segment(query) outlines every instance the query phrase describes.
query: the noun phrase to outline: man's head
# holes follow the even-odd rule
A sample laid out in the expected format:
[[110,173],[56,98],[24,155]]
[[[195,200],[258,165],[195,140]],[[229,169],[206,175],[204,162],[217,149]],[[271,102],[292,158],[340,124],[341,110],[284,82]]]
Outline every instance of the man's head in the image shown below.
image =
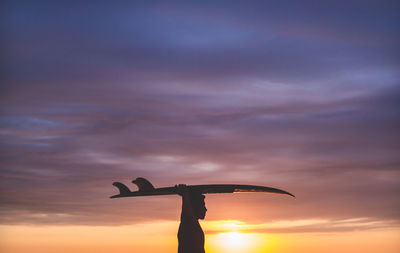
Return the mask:
[[190,195],[190,199],[194,214],[196,219],[204,219],[207,210],[205,206],[205,200],[204,202],[205,197],[203,194],[196,192],[191,192]]

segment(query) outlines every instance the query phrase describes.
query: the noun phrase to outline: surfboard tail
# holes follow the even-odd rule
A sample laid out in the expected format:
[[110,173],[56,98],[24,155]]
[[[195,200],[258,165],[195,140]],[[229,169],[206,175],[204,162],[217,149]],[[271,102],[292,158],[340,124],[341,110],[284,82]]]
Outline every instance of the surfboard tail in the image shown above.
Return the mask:
[[137,185],[138,189],[138,191],[143,192],[151,192],[155,190],[155,188],[149,181],[144,178],[140,177],[139,177],[132,181],[132,183]]
[[112,196],[109,198],[114,198],[118,197],[129,196],[129,195],[131,192],[131,191],[127,186],[122,183],[118,182],[114,182],[112,185],[118,188],[120,194]]

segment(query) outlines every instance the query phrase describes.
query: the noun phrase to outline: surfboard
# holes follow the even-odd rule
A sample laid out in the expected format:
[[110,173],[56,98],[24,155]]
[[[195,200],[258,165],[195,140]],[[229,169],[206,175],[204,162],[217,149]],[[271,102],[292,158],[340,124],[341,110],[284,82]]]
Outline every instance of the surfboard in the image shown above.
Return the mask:
[[[203,185],[187,185],[189,191],[195,191],[204,194],[228,193],[245,192],[257,192],[274,193],[287,195],[292,197],[296,197],[294,195],[286,191],[279,189],[270,187],[254,185],[227,184],[226,184],[207,184]],[[150,196],[169,195],[178,194],[175,186],[171,187],[167,187],[155,188],[148,180],[139,177],[132,181],[132,183],[136,184],[139,190],[135,191],[131,191],[125,184],[118,182],[114,182],[113,185],[118,188],[119,194],[111,196],[110,198],[134,197],[141,196]]]

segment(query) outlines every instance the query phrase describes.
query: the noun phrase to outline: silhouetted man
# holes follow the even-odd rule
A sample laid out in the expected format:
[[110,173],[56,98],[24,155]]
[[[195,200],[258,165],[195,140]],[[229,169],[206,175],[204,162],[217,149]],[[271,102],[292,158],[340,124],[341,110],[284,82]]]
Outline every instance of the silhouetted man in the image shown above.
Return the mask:
[[204,195],[200,193],[191,191],[185,186],[187,185],[182,185],[176,186],[178,194],[182,197],[182,201],[181,222],[179,227],[178,236],[178,253],[204,253],[204,233],[199,223],[198,219],[204,219],[207,210],[205,206]]

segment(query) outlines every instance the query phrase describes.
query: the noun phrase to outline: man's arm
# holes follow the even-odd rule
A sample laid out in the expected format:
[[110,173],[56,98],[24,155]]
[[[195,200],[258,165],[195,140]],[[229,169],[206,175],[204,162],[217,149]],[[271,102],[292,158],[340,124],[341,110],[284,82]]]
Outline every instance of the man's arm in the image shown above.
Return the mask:
[[181,218],[181,222],[184,221],[196,221],[190,198],[190,195],[188,187],[184,184],[179,184],[181,185],[175,186],[179,195],[182,197],[182,205]]

